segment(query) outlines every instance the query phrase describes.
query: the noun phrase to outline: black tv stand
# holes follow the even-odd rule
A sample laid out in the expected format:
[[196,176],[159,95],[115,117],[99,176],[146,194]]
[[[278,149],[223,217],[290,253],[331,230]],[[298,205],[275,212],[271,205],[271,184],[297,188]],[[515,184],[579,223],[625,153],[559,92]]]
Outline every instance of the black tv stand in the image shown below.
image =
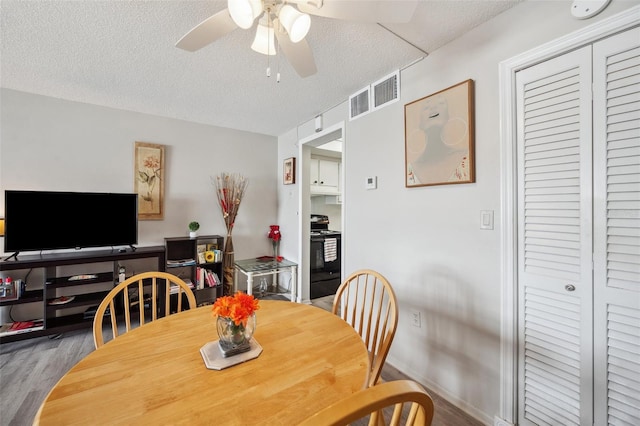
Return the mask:
[[[0,272],[9,272],[15,278],[25,278],[31,269],[40,269],[36,276],[42,276],[42,280],[37,284],[38,278],[32,278],[27,284],[27,289],[19,299],[0,301],[0,307],[30,303],[40,303],[44,320],[42,326],[16,334],[0,333],[0,344],[20,340],[49,335],[54,335],[84,328],[90,328],[93,323],[92,319],[85,319],[83,312],[89,307],[99,305],[108,292],[117,282],[120,262],[138,259],[146,259],[156,265],[145,265],[143,269],[150,270],[165,271],[165,246],[145,246],[132,251],[127,249],[123,254],[115,250],[95,250],[83,252],[52,253],[37,255],[23,255],[18,259],[16,253],[0,262]],[[60,296],[57,290],[64,291],[64,295],[73,295],[75,299],[65,304],[53,304],[52,301]],[[86,264],[86,270],[93,273],[82,279],[68,279],[76,274],[75,270]],[[66,266],[70,266],[71,270],[64,271]]]

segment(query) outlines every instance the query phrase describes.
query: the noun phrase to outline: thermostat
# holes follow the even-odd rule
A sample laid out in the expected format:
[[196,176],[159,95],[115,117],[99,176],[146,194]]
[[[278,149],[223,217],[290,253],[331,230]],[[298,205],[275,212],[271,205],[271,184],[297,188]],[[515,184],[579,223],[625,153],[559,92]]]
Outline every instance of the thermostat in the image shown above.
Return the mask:
[[377,187],[377,177],[375,176],[371,177],[367,177],[366,179],[366,183],[365,188],[368,189],[376,189]]

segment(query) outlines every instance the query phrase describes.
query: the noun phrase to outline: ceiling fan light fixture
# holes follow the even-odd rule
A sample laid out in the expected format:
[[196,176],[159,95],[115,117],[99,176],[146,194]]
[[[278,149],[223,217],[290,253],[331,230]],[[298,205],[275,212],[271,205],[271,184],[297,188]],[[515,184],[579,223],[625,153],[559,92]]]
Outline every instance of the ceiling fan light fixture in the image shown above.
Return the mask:
[[308,14],[300,12],[291,5],[286,5],[282,7],[278,16],[283,26],[289,35],[290,40],[294,43],[301,41],[309,32],[311,20]]
[[256,34],[253,42],[251,46],[251,49],[259,53],[267,55],[274,55],[276,54],[274,38],[274,27],[266,25],[262,23],[259,23],[256,30]]
[[263,11],[261,0],[228,0],[228,10],[231,17],[237,26],[243,29],[247,29],[251,27],[254,21]]

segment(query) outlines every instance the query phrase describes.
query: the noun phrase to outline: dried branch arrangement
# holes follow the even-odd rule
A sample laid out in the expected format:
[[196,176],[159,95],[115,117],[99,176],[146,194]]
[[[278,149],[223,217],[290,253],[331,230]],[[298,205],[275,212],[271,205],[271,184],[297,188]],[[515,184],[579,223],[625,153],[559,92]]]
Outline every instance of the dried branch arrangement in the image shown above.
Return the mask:
[[215,177],[216,193],[228,233],[232,231],[239,207],[248,183],[247,179],[238,174],[222,173]]
[[244,177],[238,174],[221,173],[215,179],[216,192],[227,230],[227,236],[224,247],[223,256],[223,282],[224,287],[223,291],[224,295],[232,295],[234,288],[234,250],[232,238],[232,231],[239,207],[245,192],[248,182]]

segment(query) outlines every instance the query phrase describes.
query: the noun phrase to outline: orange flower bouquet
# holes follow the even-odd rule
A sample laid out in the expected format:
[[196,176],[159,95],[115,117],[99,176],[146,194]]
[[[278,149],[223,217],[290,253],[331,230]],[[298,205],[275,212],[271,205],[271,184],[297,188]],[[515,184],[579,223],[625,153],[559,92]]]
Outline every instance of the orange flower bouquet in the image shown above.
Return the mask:
[[256,322],[255,311],[259,310],[259,300],[250,295],[239,291],[233,296],[223,296],[217,299],[212,308],[212,313],[217,319],[217,331],[220,339],[219,345],[224,356],[229,356],[234,354],[243,352],[250,349],[249,342],[255,330]]

